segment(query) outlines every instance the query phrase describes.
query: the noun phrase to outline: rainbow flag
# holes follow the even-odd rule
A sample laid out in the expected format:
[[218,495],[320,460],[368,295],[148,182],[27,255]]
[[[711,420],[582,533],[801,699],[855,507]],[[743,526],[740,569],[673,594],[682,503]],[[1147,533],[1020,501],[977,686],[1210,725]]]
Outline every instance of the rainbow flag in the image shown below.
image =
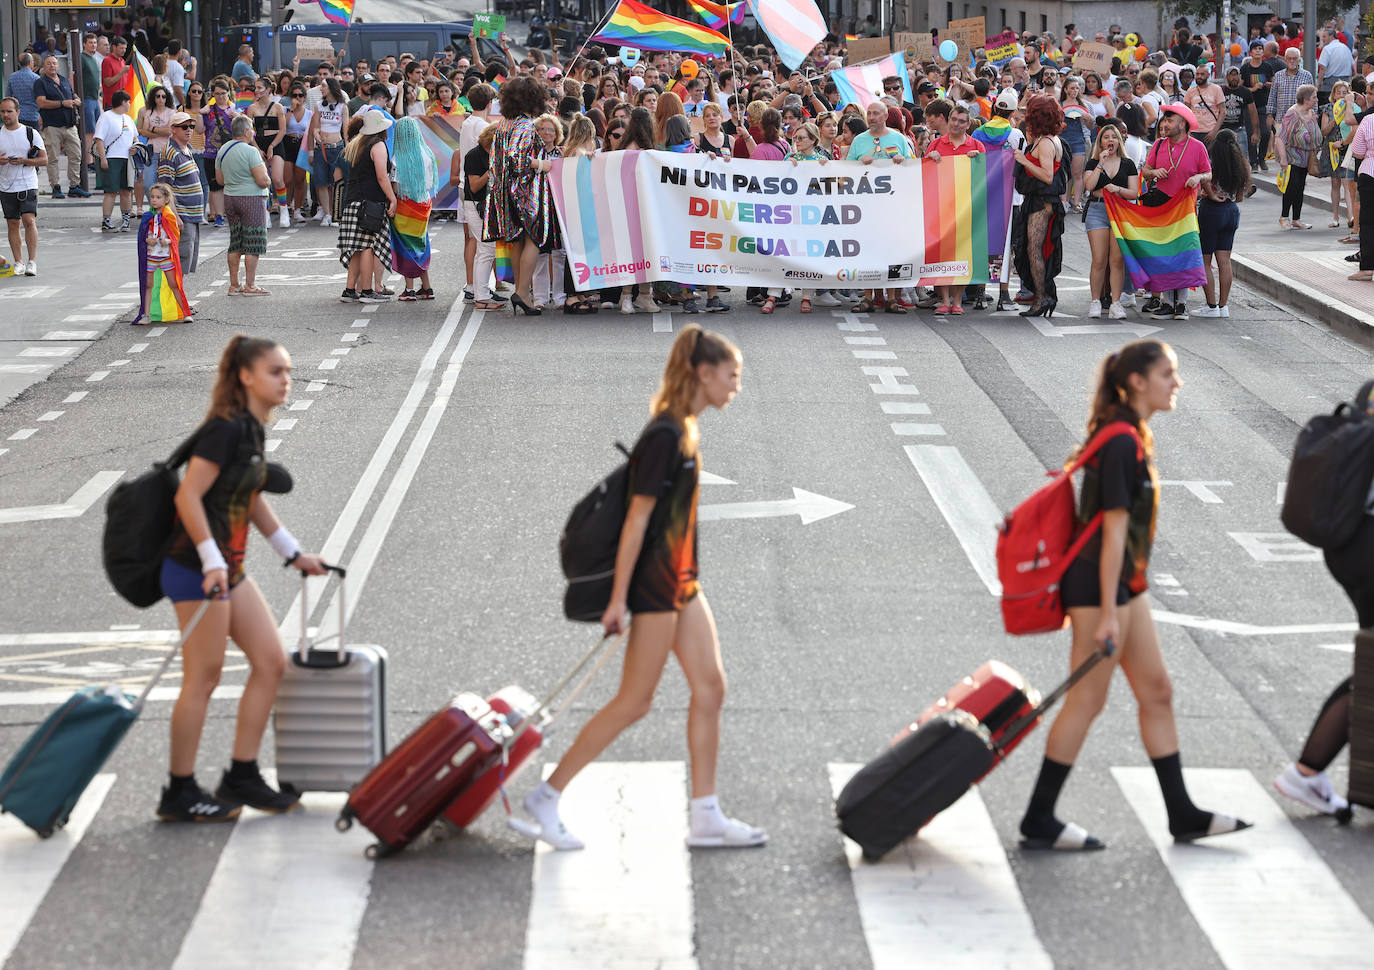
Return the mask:
[[1012,203],[1014,160],[1010,151],[994,150],[964,157],[921,163],[922,192],[919,216],[923,221],[925,249],[920,284],[924,286],[982,284],[989,282],[989,259],[1005,255]]
[[756,21],[768,36],[784,64],[793,69],[797,68],[827,33],[826,23],[814,0],[748,0]]
[[131,104],[128,112],[130,117],[136,119],[139,113],[146,105],[146,92],[152,81],[154,74],[151,64],[137,49],[130,45],[129,49],[130,59],[128,63],[134,68],[125,77],[121,88],[131,96]]
[[845,34],[844,38],[846,42],[850,42],[859,39],[859,35],[849,34]]
[[895,55],[890,54],[881,60],[870,63],[835,70],[829,73],[838,90],[840,106],[855,102],[865,110],[869,104],[882,99],[883,94],[882,82],[885,77],[898,76],[903,83],[903,102],[915,102],[904,58],[900,59]]
[[688,0],[688,4],[693,10],[712,30],[721,31],[726,29],[727,22],[734,25],[742,25],[746,6],[744,0],[734,3],[717,3],[712,0]]
[[351,22],[354,12],[355,0],[319,0],[319,5],[322,13],[330,21],[339,25],[348,26]]
[[515,247],[513,243],[498,239],[495,243],[495,249],[494,272],[498,283],[515,283],[514,260]]
[[239,112],[244,112],[255,101],[255,91],[241,91],[234,94],[234,109]]
[[968,135],[983,144],[986,150],[1000,150],[1006,143],[1012,129],[1009,119],[1001,117],[994,117],[985,122]]
[[420,277],[429,267],[431,256],[430,242],[428,232],[428,220],[431,209],[431,202],[406,199],[398,196],[396,210],[391,225],[392,268],[404,277],[412,279]]
[[422,138],[433,154],[441,177],[436,195],[432,202],[433,211],[452,211],[461,209],[461,186],[449,185],[445,174],[451,171],[452,159],[459,149],[459,131],[466,116],[426,115],[415,119],[420,123]]
[[1127,202],[1114,195],[1105,194],[1104,199],[1114,235],[1122,252],[1131,283],[1138,289],[1147,289],[1156,293],[1205,285],[1206,277],[1201,254],[1195,190],[1183,191],[1163,206],[1153,207]]
[[643,50],[692,53],[708,56],[723,56],[729,48],[729,41],[724,35],[714,30],[677,18],[663,14],[636,0],[620,0],[615,11],[599,33],[590,38],[588,42],[598,42]]

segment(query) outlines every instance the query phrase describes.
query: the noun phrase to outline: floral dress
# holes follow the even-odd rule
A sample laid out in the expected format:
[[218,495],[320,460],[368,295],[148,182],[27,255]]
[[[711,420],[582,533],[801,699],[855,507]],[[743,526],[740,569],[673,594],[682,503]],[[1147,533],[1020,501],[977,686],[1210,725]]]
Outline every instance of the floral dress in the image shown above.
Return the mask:
[[500,120],[490,151],[491,161],[484,219],[484,240],[514,241],[527,231],[541,251],[548,252],[560,247],[559,234],[547,174],[534,170],[532,162],[549,157],[531,117]]

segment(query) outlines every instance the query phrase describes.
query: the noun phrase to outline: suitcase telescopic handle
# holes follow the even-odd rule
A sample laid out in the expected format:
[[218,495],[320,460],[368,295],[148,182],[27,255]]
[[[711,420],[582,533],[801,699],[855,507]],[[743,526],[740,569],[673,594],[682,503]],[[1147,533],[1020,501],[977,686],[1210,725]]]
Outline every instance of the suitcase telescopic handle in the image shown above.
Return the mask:
[[535,708],[524,717],[503,746],[508,751],[532,724],[537,723],[539,716],[547,710],[568,685],[576,679],[595,660],[595,664],[579,681],[549,720],[557,719],[572,704],[596,675],[618,651],[619,647],[628,637],[628,630],[618,634],[606,633],[595,645],[538,703]]
[[206,595],[200,606],[189,622],[177,643],[171,647],[153,675],[145,684],[132,707],[135,713],[141,712],[146,700],[153,689],[165,674],[185,643],[189,638],[213,601],[219,596],[223,589],[218,585],[214,585]]
[[[339,577],[339,624],[336,655],[341,664],[344,660],[346,611],[345,606],[345,592],[346,568],[337,565],[323,564],[327,571],[336,573]],[[300,637],[297,654],[300,661],[305,664],[309,654],[308,623],[309,616],[308,585],[309,574],[300,570],[302,584],[300,617],[301,617]]]
[[1108,637],[1103,647],[1099,648],[1081,664],[1071,672],[1070,676],[1056,688],[1028,713],[1010,725],[1000,736],[1003,740],[994,744],[994,748],[999,756],[1005,756],[1005,745],[1014,743],[1021,733],[1037,721],[1074,686],[1102,661],[1114,655],[1117,649],[1114,640]]

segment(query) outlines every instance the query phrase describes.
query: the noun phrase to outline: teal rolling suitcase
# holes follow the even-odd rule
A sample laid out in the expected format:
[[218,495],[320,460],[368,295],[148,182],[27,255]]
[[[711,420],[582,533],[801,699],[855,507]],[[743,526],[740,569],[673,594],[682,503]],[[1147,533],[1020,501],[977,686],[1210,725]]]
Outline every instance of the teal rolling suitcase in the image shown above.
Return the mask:
[[[180,643],[174,646],[137,698],[115,687],[88,687],[76,692],[38,727],[0,775],[0,812],[11,813],[45,839],[64,826],[76,802],[140,714],[146,698],[180,650]],[[211,602],[208,598],[191,620],[181,642],[192,632]]]

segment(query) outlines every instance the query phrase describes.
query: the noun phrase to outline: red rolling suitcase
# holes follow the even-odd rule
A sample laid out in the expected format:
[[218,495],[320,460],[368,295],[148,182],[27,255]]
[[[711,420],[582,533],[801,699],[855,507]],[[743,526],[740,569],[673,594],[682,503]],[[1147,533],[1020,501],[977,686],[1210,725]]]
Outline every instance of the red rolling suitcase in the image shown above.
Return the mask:
[[1040,694],[1014,669],[997,660],[989,660],[950,689],[893,738],[892,744],[896,744],[934,718],[954,710],[962,710],[973,716],[988,732],[995,751],[994,767],[1022,741],[1039,722],[1039,718],[1026,720],[1025,716],[1040,702]]
[[478,818],[495,800],[503,786],[515,778],[528,764],[531,755],[543,745],[544,731],[550,719],[541,718],[538,704],[530,694],[518,686],[507,686],[487,701],[494,712],[505,717],[508,725],[513,728],[519,728],[528,720],[530,725],[509,744],[503,771],[499,770],[500,765],[479,775],[444,812],[445,821],[458,828],[465,828]]

